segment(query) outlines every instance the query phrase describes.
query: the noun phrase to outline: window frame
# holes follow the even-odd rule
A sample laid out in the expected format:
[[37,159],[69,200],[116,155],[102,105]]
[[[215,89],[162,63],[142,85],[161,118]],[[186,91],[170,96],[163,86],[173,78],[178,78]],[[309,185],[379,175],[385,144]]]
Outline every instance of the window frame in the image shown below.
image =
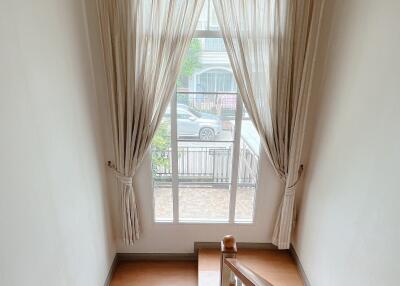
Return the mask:
[[[259,175],[257,179],[254,192],[252,211],[252,220],[247,221],[243,220],[235,221],[237,192],[238,186],[239,158],[240,160],[241,129],[244,112],[243,103],[241,99],[239,91],[236,92],[236,109],[234,135],[231,142],[233,147],[232,156],[232,161],[229,204],[229,216],[227,221],[222,221],[210,219],[211,220],[188,221],[179,219],[179,188],[178,165],[178,143],[177,122],[178,120],[177,91],[176,88],[170,102],[170,114],[169,118],[171,126],[171,170],[172,168],[171,184],[173,215],[172,221],[168,220],[156,220],[155,214],[154,181],[152,182],[153,190],[153,208],[152,212],[153,216],[153,223],[158,224],[183,224],[187,225],[194,224],[198,225],[201,224],[218,224],[241,225],[254,225],[256,222],[256,199],[259,187]],[[221,31],[205,30],[196,30],[192,38],[223,38]],[[257,166],[257,174],[259,174],[261,162],[259,159]],[[261,143],[258,149],[261,150]],[[237,165],[237,168],[232,167]]]

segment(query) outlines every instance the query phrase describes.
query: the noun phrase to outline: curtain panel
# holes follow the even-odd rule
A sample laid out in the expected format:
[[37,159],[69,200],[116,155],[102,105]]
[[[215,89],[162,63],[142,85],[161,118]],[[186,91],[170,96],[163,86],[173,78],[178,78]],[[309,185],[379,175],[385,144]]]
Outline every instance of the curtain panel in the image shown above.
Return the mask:
[[152,139],[173,93],[181,64],[194,32],[204,1],[200,0],[98,0],[98,6],[107,79],[110,110],[111,114],[113,142],[115,161],[109,164],[115,174],[117,181],[117,185],[121,200],[121,214],[123,237],[126,244],[133,244],[135,240],[139,239],[140,230],[139,226],[138,207],[132,182],[135,172],[149,147]]
[[290,248],[291,233],[294,219],[295,193],[302,171],[301,154],[304,135],[316,47],[324,0],[214,0],[214,5],[232,67],[243,102],[260,136],[262,144],[277,174],[282,181],[283,189],[282,198],[278,212],[273,235],[273,243],[281,249],[286,249]]

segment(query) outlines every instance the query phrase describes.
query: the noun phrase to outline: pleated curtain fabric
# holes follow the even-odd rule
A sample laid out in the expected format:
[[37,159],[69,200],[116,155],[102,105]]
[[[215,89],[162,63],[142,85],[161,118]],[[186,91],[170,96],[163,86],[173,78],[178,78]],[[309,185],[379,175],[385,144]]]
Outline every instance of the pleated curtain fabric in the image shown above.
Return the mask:
[[283,196],[277,215],[273,236],[273,242],[280,249],[286,249],[290,247],[291,235],[294,217],[295,191],[302,171],[301,154],[305,129],[312,74],[322,12],[324,4],[323,0],[213,0],[214,5],[232,67],[243,102],[260,136],[264,148],[284,186]]
[[138,207],[132,183],[132,179],[148,148],[173,93],[181,64],[194,32],[204,1],[199,0],[98,0],[98,10],[99,14],[108,86],[109,104],[110,104],[115,162],[109,164],[116,176],[121,199],[121,210],[123,237],[126,244],[133,244],[139,237],[140,231],[138,213]]

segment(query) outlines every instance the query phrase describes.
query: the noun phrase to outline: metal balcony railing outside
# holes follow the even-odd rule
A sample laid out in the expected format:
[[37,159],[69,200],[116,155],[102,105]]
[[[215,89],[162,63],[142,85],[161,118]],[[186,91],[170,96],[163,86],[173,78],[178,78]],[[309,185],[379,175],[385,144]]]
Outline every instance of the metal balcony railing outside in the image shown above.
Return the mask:
[[[208,184],[213,186],[230,184],[231,178],[231,167],[232,145],[228,143],[226,147],[178,147],[178,177],[181,182],[197,184]],[[255,187],[257,179],[258,156],[251,149],[244,140],[242,140],[239,159],[239,166],[238,183],[240,187]],[[160,165],[153,164],[153,174],[156,182],[167,185],[171,183],[172,178],[171,147],[167,151],[160,151],[152,148],[152,156],[165,159],[166,164]]]
[[[215,141],[208,144],[202,140],[178,138],[177,142],[184,142],[203,143],[190,145],[178,146],[178,178],[181,183],[214,187],[225,187],[231,183],[231,175],[233,148],[233,134],[230,140]],[[224,130],[231,130],[235,117],[238,92],[193,92],[178,90],[176,94],[177,100],[177,104],[185,105],[197,111],[221,116],[223,118]],[[258,152],[242,137],[240,141],[238,180],[238,187],[250,188],[256,186],[259,160]],[[166,186],[171,185],[172,179],[172,170],[171,147],[164,150],[159,150],[153,147],[152,149],[153,167],[153,177],[157,184]],[[164,163],[154,164],[154,158],[157,158]]]

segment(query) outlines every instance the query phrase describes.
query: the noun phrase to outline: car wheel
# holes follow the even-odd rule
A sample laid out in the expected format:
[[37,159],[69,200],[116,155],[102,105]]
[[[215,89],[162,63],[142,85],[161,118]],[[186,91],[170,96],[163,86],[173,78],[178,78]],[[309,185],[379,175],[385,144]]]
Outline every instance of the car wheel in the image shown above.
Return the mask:
[[213,141],[215,137],[215,134],[213,129],[209,128],[202,128],[199,133],[199,136],[200,140],[205,141]]

